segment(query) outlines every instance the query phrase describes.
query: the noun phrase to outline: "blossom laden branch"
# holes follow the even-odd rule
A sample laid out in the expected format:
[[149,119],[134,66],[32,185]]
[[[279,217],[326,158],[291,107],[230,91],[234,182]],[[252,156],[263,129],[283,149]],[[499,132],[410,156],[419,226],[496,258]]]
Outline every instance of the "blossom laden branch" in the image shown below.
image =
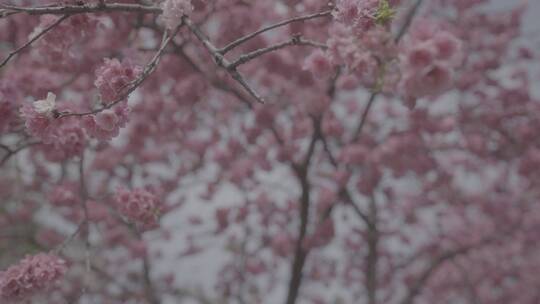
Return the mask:
[[183,25],[183,22],[176,27],[168,37],[166,35],[166,31],[164,34],[164,38],[162,42],[160,47],[153,57],[145,67],[140,76],[133,81],[126,85],[127,90],[112,102],[105,105],[97,109],[91,111],[79,113],[61,113],[59,118],[63,117],[76,116],[83,116],[95,114],[111,108],[124,100],[134,91],[154,72],[158,65],[161,58],[165,52],[165,49],[174,38],[180,29]]
[[[353,134],[352,142],[353,142],[358,140],[361,134],[364,127],[370,111],[376,99],[379,94],[379,90],[373,90],[369,97],[368,102],[364,111],[363,112],[359,123]],[[405,19],[404,24],[400,28],[393,41],[397,44],[403,37],[411,25],[414,18],[418,12],[424,0],[417,0],[413,6],[410,10]]]

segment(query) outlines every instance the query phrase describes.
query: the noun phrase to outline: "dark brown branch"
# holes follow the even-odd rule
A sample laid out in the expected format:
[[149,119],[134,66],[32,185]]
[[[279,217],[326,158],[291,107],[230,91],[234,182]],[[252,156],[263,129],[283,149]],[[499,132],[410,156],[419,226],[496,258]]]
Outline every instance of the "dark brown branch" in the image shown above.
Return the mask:
[[284,48],[288,46],[312,46],[322,48],[326,48],[326,45],[319,43],[303,39],[301,36],[296,36],[288,40],[274,45],[256,50],[242,55],[235,61],[230,64],[228,68],[234,69],[241,65],[246,63],[256,58],[268,53]]
[[367,104],[362,114],[359,124],[354,132],[352,141],[354,142],[358,140],[367,121],[368,116],[378,94],[378,92],[372,92],[370,96]]
[[25,144],[18,147],[19,148],[12,149],[4,145],[2,145],[2,149],[6,150],[7,153],[1,158],[0,163],[0,167],[2,167],[8,160],[10,158],[19,152],[31,146],[41,144],[41,142],[32,142]]
[[407,15],[404,23],[398,32],[395,37],[395,42],[398,43],[402,38],[409,28],[412,23],[412,22],[418,11],[423,2],[423,0],[416,0],[416,2],[412,8]]
[[322,17],[331,16],[332,10],[321,12],[309,15],[304,16],[296,17],[286,20],[280,22],[260,29],[254,32],[240,38],[230,43],[224,47],[219,50],[219,54],[223,55],[240,45],[263,33],[273,29],[293,23]]
[[10,15],[16,13],[25,13],[31,15],[42,15],[46,14],[67,15],[71,15],[85,13],[112,12],[134,12],[139,13],[162,14],[162,9],[157,6],[150,6],[135,4],[113,3],[95,3],[97,4],[73,5],[59,5],[49,6],[27,7],[13,6],[4,4],[0,4],[0,8],[2,8],[6,11],[5,15]]
[[306,234],[309,217],[310,194],[311,188],[308,177],[309,165],[314,154],[317,142],[320,138],[320,119],[316,118],[312,119],[314,131],[305,157],[300,165],[293,165],[293,168],[301,187],[300,208],[300,222],[297,241],[296,239],[295,252],[290,274],[290,278],[286,300],[285,304],[294,304],[297,300],[303,276],[303,269],[310,250],[304,247],[304,242]]
[[234,79],[253,97],[260,103],[264,103],[264,99],[251,87],[240,73],[236,69],[231,67],[231,64],[219,51],[210,41],[199,29],[193,22],[186,17],[184,17],[184,21],[191,31],[204,46],[212,56],[214,60],[218,66],[224,68],[230,76]]

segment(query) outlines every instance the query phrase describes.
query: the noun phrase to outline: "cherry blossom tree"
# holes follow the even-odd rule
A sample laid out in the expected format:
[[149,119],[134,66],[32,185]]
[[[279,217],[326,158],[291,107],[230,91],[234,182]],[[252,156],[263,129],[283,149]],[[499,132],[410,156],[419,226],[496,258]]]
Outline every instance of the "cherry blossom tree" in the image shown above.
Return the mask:
[[514,1],[505,9],[494,8],[490,0],[250,0],[1,0],[0,5],[0,303],[342,303],[395,304],[449,303],[540,304],[539,278],[540,260],[540,142],[533,133],[540,128],[540,101],[533,91],[538,75],[537,34],[522,30],[527,3]]

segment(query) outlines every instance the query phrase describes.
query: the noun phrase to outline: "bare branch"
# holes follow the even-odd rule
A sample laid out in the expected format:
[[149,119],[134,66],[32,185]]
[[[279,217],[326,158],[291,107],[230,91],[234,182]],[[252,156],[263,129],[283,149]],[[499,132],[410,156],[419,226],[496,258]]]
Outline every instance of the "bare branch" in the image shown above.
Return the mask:
[[327,47],[326,45],[308,40],[303,39],[301,36],[297,35],[287,41],[263,48],[241,55],[238,59],[230,64],[230,68],[233,69],[254,59],[270,52],[278,50],[284,48],[288,46],[311,46],[318,47],[323,49]]
[[412,8],[407,15],[404,23],[400,29],[395,37],[395,41],[396,43],[400,41],[411,25],[414,18],[418,12],[419,9],[423,2],[423,0],[416,0],[416,2]]
[[1,167],[6,163],[8,159],[16,154],[21,151],[31,146],[41,144],[41,142],[29,142],[29,143],[19,146],[18,148],[12,149],[4,145],[2,145],[2,149],[6,150],[7,154],[3,156],[1,160],[0,158],[0,167]]
[[71,15],[85,13],[110,12],[135,12],[139,13],[162,14],[162,9],[157,6],[149,6],[137,4],[111,3],[95,3],[97,4],[73,5],[61,5],[49,6],[27,7],[23,7],[0,4],[0,8],[3,8],[4,12],[4,16],[11,15],[17,13],[25,13],[31,15],[42,15],[46,14],[67,15]]
[[231,68],[231,64],[219,51],[210,41],[199,29],[193,22],[186,17],[183,18],[185,24],[189,27],[191,31],[204,46],[213,57],[215,61],[218,66],[224,68],[241,86],[245,88],[247,92],[259,102],[264,104],[264,99],[250,86],[244,78],[235,68]]
[[358,140],[367,120],[370,111],[375,101],[378,94],[378,91],[373,91],[370,96],[367,104],[362,114],[359,124],[356,129],[353,135],[353,142]]
[[219,54],[223,55],[240,45],[261,34],[270,30],[283,26],[296,22],[306,21],[307,20],[324,17],[331,16],[332,10],[328,10],[321,12],[304,16],[296,17],[286,20],[280,22],[260,29],[252,33],[242,37],[230,43],[224,47],[219,50]]

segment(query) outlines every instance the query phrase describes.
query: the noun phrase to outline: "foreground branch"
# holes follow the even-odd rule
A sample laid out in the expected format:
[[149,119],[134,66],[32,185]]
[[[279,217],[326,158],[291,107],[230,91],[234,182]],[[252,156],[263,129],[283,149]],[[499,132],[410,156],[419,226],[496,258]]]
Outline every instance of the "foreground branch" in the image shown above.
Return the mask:
[[162,14],[162,9],[157,6],[149,6],[137,4],[109,3],[109,4],[102,2],[102,3],[79,5],[61,5],[49,6],[27,7],[13,6],[4,4],[0,4],[0,9],[1,7],[5,16],[20,13],[25,13],[31,15],[42,15],[46,14],[67,15],[71,15],[85,13],[112,12],[132,12],[139,13]]

